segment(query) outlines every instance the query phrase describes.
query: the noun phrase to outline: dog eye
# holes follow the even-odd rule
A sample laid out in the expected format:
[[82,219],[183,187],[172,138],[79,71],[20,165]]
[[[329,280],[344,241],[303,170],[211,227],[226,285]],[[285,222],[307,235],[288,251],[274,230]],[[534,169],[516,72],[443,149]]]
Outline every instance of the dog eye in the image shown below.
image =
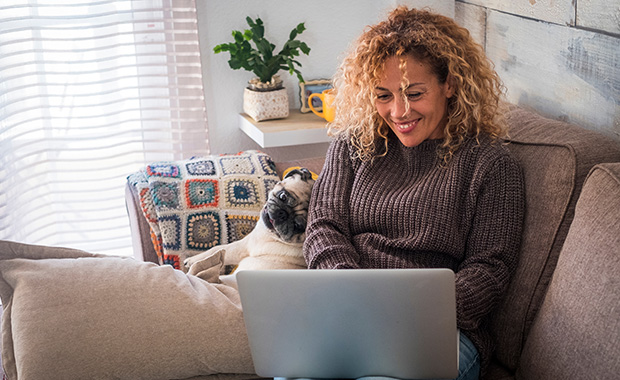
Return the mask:
[[285,191],[281,191],[278,195],[278,197],[281,201],[286,202],[288,199],[288,195]]

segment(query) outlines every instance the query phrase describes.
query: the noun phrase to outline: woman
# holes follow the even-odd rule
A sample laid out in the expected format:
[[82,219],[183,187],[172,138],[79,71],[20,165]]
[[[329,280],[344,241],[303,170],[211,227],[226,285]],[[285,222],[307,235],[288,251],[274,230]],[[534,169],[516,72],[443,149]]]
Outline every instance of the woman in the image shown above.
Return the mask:
[[500,140],[505,133],[499,110],[503,86],[483,52],[466,31],[449,18],[424,11],[400,7],[391,12],[387,20],[369,28],[342,63],[334,80],[337,115],[330,127],[336,137],[329,147],[324,168],[315,184],[311,201],[304,254],[309,268],[450,268],[456,273],[457,325],[461,332],[459,379],[476,379],[487,365],[493,346],[487,323],[488,316],[500,299],[516,266],[524,213],[524,187],[520,167]]

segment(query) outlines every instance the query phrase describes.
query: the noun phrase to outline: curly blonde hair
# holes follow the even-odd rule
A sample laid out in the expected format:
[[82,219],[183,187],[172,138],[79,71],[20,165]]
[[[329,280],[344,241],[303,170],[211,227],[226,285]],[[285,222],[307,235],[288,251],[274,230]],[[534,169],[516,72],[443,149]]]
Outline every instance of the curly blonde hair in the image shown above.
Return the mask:
[[[405,57],[410,56],[419,61],[429,65],[441,84],[449,80],[455,91],[453,96],[448,99],[448,121],[445,127],[441,155],[446,164],[467,136],[477,137],[484,132],[496,139],[505,135],[505,127],[501,117],[500,107],[504,88],[492,64],[487,58],[481,46],[474,42],[467,30],[459,26],[450,18],[424,10],[411,9],[401,6],[390,12],[387,20],[368,28],[360,37],[354,47],[344,59],[333,79],[336,94],[335,105],[338,111],[334,121],[330,125],[330,135],[346,134],[354,148],[356,157],[363,160],[370,160],[376,156],[386,154],[389,126],[378,113],[375,104],[376,98],[375,89],[380,82],[386,60],[394,56],[400,57],[403,74]],[[378,144],[385,146],[385,151],[378,153]]]

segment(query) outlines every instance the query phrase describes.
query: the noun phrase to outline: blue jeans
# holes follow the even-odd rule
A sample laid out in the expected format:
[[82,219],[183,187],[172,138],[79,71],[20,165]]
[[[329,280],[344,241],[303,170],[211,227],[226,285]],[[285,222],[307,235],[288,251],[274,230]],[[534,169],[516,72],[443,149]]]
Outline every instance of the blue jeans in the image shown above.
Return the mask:
[[477,350],[472,342],[460,331],[459,360],[459,374],[455,380],[478,380],[480,373],[480,358]]
[[[478,380],[480,372],[480,360],[478,352],[473,343],[460,331],[459,348],[459,375],[453,380]],[[399,380],[388,377],[370,376],[368,377],[363,377],[362,380]],[[273,380],[292,380],[294,379],[282,378],[276,378]],[[317,379],[311,379],[303,378],[303,380],[319,380]],[[300,377],[294,380],[302,380]]]

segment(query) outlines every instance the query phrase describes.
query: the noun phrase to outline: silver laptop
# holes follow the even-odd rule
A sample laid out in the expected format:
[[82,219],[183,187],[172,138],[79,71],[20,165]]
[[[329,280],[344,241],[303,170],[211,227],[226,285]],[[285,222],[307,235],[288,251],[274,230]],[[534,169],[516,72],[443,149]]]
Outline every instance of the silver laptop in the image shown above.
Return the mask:
[[458,334],[456,326],[455,285],[454,273],[447,269],[359,269],[355,270],[289,270],[241,271],[236,274],[252,356],[256,372],[261,377],[310,378],[357,378],[371,376],[384,376],[402,379],[455,378],[458,373]]

